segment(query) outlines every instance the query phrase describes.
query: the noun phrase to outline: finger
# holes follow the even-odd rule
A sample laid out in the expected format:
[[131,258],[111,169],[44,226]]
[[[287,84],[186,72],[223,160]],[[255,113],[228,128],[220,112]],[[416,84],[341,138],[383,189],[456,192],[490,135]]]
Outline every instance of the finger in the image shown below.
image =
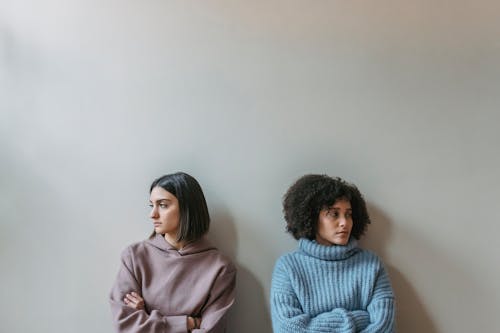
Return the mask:
[[136,304],[132,302],[125,298],[124,301],[126,305],[126,306],[130,307],[134,309],[136,309]]
[[135,306],[137,303],[134,301],[127,298],[124,298],[124,302],[128,305],[131,306]]
[[126,294],[126,298],[131,301],[131,302],[136,303],[139,301],[137,298],[130,294]]
[[134,292],[132,292],[131,295],[136,298],[134,299],[139,303],[144,303],[144,299],[138,294]]
[[138,294],[134,292],[130,293],[139,301],[143,301],[143,298]]
[[140,306],[139,305],[128,300],[125,300],[125,302],[126,306],[131,308],[134,309],[139,309],[142,307]]

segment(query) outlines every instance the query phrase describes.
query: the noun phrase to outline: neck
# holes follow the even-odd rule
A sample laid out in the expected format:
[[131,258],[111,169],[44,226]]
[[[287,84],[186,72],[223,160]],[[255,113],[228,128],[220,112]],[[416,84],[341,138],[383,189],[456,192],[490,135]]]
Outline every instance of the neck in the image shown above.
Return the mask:
[[184,247],[185,243],[184,241],[177,241],[177,239],[176,235],[170,235],[166,233],[164,236],[165,240],[174,247],[178,250],[182,249]]

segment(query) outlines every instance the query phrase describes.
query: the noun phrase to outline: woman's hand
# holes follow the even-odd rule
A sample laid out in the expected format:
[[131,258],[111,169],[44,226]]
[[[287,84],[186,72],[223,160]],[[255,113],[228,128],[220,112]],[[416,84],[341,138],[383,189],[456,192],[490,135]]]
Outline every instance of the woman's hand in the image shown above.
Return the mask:
[[187,327],[189,332],[190,332],[194,329],[199,329],[200,327],[201,322],[201,318],[188,316],[187,319]]
[[140,295],[135,292],[127,293],[124,299],[125,304],[130,307],[139,310],[144,310],[144,306],[145,306],[144,300]]

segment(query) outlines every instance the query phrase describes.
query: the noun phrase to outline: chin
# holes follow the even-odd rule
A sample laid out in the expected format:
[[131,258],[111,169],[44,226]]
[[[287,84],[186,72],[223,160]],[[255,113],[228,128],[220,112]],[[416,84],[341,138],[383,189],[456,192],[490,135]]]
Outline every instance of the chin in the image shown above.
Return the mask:
[[162,234],[162,236],[165,232],[161,227],[158,227],[154,229],[157,234]]
[[340,245],[343,246],[348,244],[349,239],[348,238],[346,239],[341,239],[333,241],[332,243],[336,245]]

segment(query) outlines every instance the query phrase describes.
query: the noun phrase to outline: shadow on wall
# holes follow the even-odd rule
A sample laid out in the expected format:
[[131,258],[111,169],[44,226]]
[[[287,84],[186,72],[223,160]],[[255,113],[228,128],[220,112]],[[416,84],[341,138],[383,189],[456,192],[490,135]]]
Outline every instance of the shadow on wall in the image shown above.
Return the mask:
[[368,226],[367,233],[362,237],[360,242],[363,247],[374,251],[381,257],[384,263],[387,268],[394,291],[396,299],[396,323],[397,331],[408,333],[419,333],[423,332],[430,333],[437,333],[437,330],[418,295],[416,291],[402,273],[388,262],[385,252],[385,247],[391,235],[391,222],[381,210],[367,202],[372,224]]
[[270,316],[267,310],[265,293],[264,288],[252,272],[241,264],[236,261],[238,244],[237,235],[233,220],[228,211],[220,206],[214,209],[211,213],[211,225],[208,237],[219,250],[230,258],[237,267],[236,301],[228,316],[228,332],[251,333],[257,332],[262,333],[272,332]]

